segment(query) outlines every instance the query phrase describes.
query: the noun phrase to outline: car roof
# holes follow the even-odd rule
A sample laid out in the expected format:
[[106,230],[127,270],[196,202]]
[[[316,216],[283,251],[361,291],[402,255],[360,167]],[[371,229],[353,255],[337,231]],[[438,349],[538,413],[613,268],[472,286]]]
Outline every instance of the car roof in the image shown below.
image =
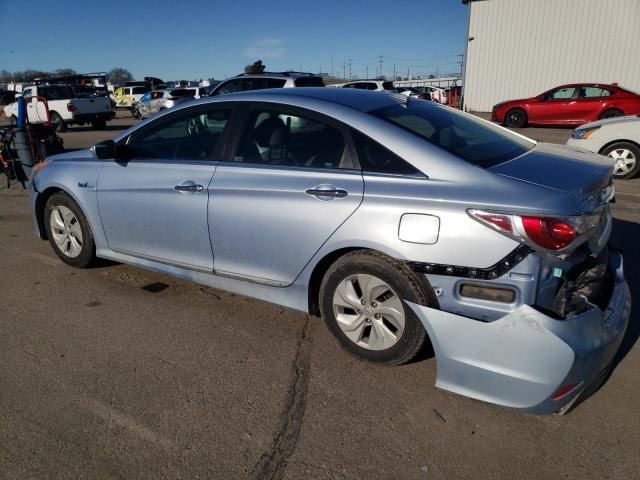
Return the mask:
[[242,73],[230,78],[230,79],[248,77],[262,77],[283,78],[281,77],[289,78],[312,77],[316,77],[320,76],[315,74],[304,72],[299,72],[291,71],[289,72],[273,72],[251,73]]
[[217,97],[208,98],[205,102],[229,101],[233,100],[260,101],[282,101],[286,102],[288,97],[292,100],[318,100],[338,104],[365,112],[395,105],[404,100],[404,96],[400,99],[391,94],[380,92],[352,89],[317,87],[302,87],[304,88],[276,89],[270,89],[254,90],[229,94]]

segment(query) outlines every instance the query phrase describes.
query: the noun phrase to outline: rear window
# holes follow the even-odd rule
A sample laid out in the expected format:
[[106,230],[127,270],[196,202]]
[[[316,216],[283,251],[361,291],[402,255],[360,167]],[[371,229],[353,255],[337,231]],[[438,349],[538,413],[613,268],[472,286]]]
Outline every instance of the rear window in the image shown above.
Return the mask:
[[296,87],[325,87],[324,83],[321,77],[300,77],[295,79],[294,83],[295,83]]
[[534,143],[500,128],[474,119],[470,116],[449,108],[433,105],[428,102],[415,101],[383,108],[369,112],[373,115],[397,126],[451,153],[468,162],[484,168],[489,168],[512,159],[526,152],[534,147]]
[[39,90],[40,94],[47,100],[62,100],[74,98],[74,94],[71,88],[66,86],[47,86]]

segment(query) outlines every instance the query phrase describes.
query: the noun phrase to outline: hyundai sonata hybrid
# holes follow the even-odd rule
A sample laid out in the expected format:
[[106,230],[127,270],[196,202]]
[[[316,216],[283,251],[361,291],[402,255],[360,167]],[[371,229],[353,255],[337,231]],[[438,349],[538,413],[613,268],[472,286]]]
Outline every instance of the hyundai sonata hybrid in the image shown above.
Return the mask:
[[360,359],[387,364],[404,364],[430,343],[436,357],[438,388],[530,413],[564,412],[593,386],[602,382],[620,345],[630,315],[630,294],[623,276],[622,256],[607,245],[613,222],[608,204],[614,196],[610,163],[603,157],[564,146],[542,144],[448,107],[406,96],[349,89],[305,88],[247,92],[200,100],[159,114],[88,150],[55,155],[35,168],[30,193],[36,231],[66,264],[85,268],[97,257],[131,264],[281,305],[322,318],[342,346]]

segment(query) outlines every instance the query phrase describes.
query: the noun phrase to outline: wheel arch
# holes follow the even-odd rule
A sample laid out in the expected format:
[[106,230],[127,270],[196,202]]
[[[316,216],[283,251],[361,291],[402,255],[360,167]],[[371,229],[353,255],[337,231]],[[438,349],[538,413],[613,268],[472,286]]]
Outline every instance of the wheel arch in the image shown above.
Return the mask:
[[624,139],[618,139],[611,141],[602,146],[598,153],[602,155],[602,152],[609,147],[615,144],[620,143],[629,143],[635,146],[640,149],[640,143],[639,143],[635,141]]
[[345,248],[341,248],[328,253],[317,262],[309,278],[308,285],[308,311],[310,315],[316,316],[320,317],[320,307],[319,296],[321,283],[327,271],[331,265],[341,257],[348,253],[358,250],[367,250],[367,248],[361,247],[347,247]]
[[85,210],[81,205],[81,203],[75,195],[68,190],[58,185],[54,185],[46,188],[41,192],[38,195],[35,202],[35,210],[36,220],[40,236],[44,240],[48,240],[48,237],[46,233],[44,214],[46,205],[49,198],[56,193],[63,193],[69,197],[78,207],[82,212],[85,217],[89,226],[93,232],[93,227],[89,219],[86,214]]
[[[357,251],[369,251],[391,259],[402,261],[402,260],[379,249],[362,246],[354,246],[350,247],[345,247],[334,250],[324,255],[314,266],[309,278],[307,290],[308,298],[308,311],[310,315],[316,316],[320,317],[320,287],[323,279],[326,273],[333,263],[345,255]],[[424,275],[418,274],[417,278],[425,290],[432,290],[429,280]],[[435,298],[435,307],[440,308],[436,298]]]

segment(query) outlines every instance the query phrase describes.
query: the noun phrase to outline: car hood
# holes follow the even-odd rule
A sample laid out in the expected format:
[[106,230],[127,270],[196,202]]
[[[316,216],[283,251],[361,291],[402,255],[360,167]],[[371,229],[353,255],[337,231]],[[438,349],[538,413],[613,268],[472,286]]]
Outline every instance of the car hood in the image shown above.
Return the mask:
[[618,117],[600,120],[581,125],[576,129],[583,129],[599,127],[606,126],[613,126],[625,124],[630,123],[637,123],[640,129],[640,115],[634,115],[628,116]]
[[533,97],[529,98],[519,99],[514,99],[501,102],[495,105],[494,108],[498,108],[512,103],[528,103],[532,102],[537,101],[537,97]]
[[538,143],[535,147],[525,154],[507,162],[490,168],[493,173],[519,181],[525,182],[568,194],[575,203],[581,212],[590,212],[609,199],[611,186],[611,174],[613,166],[612,160],[585,150],[562,145]]

